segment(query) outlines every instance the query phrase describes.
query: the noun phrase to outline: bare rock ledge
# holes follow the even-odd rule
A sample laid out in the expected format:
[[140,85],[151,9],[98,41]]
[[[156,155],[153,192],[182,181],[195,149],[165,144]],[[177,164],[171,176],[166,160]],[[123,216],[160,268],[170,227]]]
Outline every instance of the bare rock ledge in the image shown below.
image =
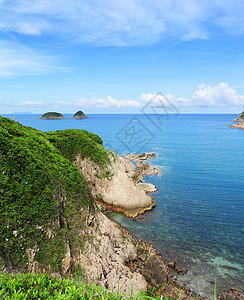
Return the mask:
[[230,125],[229,128],[235,128],[240,129],[244,129],[244,122],[240,122],[242,123],[239,123],[235,125]]
[[135,165],[130,161],[115,154],[111,154],[110,158],[111,162],[105,172],[110,174],[109,178],[104,176],[105,171],[93,162],[86,158],[82,160],[79,156],[76,158],[75,165],[79,168],[89,185],[93,196],[97,203],[104,205],[115,211],[124,213],[126,216],[134,218],[148,210],[151,210],[155,205],[155,201],[154,197],[148,195],[142,190],[137,189],[135,185],[135,179],[138,175]]

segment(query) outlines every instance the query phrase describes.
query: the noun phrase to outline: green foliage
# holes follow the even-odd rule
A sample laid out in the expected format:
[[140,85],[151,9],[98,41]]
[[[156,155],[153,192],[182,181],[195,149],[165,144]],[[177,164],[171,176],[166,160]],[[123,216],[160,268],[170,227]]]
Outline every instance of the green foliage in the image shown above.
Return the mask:
[[54,299],[59,300],[74,299],[79,300],[83,299],[108,300],[120,300],[125,299],[129,300],[164,299],[172,299],[170,298],[161,296],[152,292],[139,292],[137,296],[132,296],[132,290],[130,296],[117,293],[115,293],[102,287],[91,284],[85,284],[81,282],[77,282],[76,280],[61,279],[57,280],[45,274],[31,275],[33,274],[11,274],[5,273],[0,275],[0,299],[13,300],[25,300],[29,299],[38,300]]
[[41,118],[42,120],[42,118],[46,119],[57,118],[64,118],[62,114],[61,113],[53,112],[48,112],[44,114],[43,114]]
[[103,176],[100,176],[96,174],[95,175],[96,177],[100,179],[105,178],[108,180],[111,180],[113,175],[115,174],[110,173],[112,172],[108,170],[106,171],[101,175]]
[[[38,246],[37,258],[41,266],[51,263],[54,271],[62,272],[62,259],[65,252],[64,241],[69,240],[72,248],[81,247],[84,237],[80,237],[79,230],[82,226],[81,209],[94,208],[94,202],[87,184],[80,172],[65,156],[71,158],[71,148],[75,148],[75,153],[79,153],[84,145],[93,145],[90,157],[99,158],[95,154],[97,146],[99,153],[104,153],[104,158],[107,153],[98,137],[90,133],[83,134],[76,130],[73,135],[72,130],[67,132],[49,133],[43,133],[32,128],[23,126],[19,123],[6,118],[0,117],[0,220],[0,258],[6,263],[23,269],[27,268],[28,260],[26,254],[26,249]],[[50,228],[54,237],[49,240],[46,233]],[[78,142],[79,146],[75,147],[74,142]],[[79,137],[83,139],[79,144]],[[54,140],[54,146],[50,141]]]
[[73,117],[74,118],[86,118],[85,114],[83,113],[85,112],[79,111],[75,113]]
[[239,116],[240,119],[244,119],[244,110]]
[[106,165],[110,163],[109,156],[109,152],[104,148],[102,139],[97,135],[87,131],[83,130],[67,129],[67,130],[58,131],[54,132],[49,132],[45,133],[46,138],[57,148],[64,157],[68,159],[72,162],[75,160],[76,155],[80,155],[82,159],[89,158],[96,163],[101,167],[106,167]]

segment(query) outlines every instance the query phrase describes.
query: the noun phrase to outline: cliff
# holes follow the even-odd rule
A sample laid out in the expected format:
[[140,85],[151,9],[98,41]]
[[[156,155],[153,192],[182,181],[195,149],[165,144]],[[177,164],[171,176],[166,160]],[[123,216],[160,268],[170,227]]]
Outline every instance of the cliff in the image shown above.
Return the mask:
[[61,113],[53,112],[48,112],[44,114],[43,114],[40,119],[65,119],[65,118]]
[[[95,202],[90,189],[81,172],[75,167],[71,161],[77,161],[76,157],[89,161],[103,170],[110,164],[111,154],[103,147],[101,138],[94,134],[80,130],[72,130],[44,133],[0,116],[0,193],[1,197],[0,208],[1,223],[0,228],[0,271],[37,273],[44,272],[58,278],[65,275],[73,276],[83,270],[82,277],[86,282],[90,282],[110,288],[117,288],[119,278],[120,286],[120,291],[130,294],[132,282],[134,287],[134,291],[144,290],[152,285],[152,276],[146,279],[143,275],[144,270],[150,270],[154,263],[160,268],[161,280],[160,284],[166,282],[168,269],[163,259],[157,256],[156,250],[142,242],[135,241],[129,233],[110,220],[100,212]],[[144,255],[144,262],[140,257]]]

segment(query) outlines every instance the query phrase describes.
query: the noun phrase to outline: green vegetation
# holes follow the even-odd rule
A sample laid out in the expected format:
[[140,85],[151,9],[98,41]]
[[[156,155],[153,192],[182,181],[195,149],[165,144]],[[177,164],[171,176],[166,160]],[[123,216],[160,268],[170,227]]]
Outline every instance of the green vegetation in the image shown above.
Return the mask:
[[106,165],[110,163],[109,156],[109,152],[104,148],[102,139],[100,137],[93,133],[82,130],[69,129],[65,130],[45,133],[45,137],[57,148],[64,157],[73,162],[78,154],[80,155],[82,159],[89,158],[96,163],[101,167],[105,167]]
[[64,119],[63,115],[61,113],[53,112],[48,112],[44,114],[43,114],[40,119]]
[[83,299],[112,300],[119,300],[126,299],[131,300],[158,299],[172,299],[167,297],[162,297],[149,292],[139,292],[137,296],[127,295],[122,295],[108,290],[103,287],[99,287],[92,284],[85,284],[75,280],[61,279],[57,280],[45,274],[31,275],[33,274],[16,274],[16,275],[4,273],[5,274],[0,274],[0,298],[3,298],[7,300],[25,300],[29,299],[38,300],[54,299],[59,300],[74,299],[79,300]]
[[86,119],[87,118],[83,112],[81,111],[79,111],[75,113],[73,117],[73,119]]
[[[47,133],[23,126],[17,122],[0,116],[0,220],[0,264],[7,264],[11,270],[28,271],[28,258],[26,252],[28,248],[37,247],[36,259],[42,269],[47,269],[51,265],[50,271],[62,273],[62,260],[66,251],[64,241],[69,243],[71,250],[71,255],[78,249],[82,249],[84,243],[89,237],[86,233],[86,228],[82,221],[82,211],[86,210],[95,211],[95,204],[87,184],[80,172],[72,163],[76,155],[80,154],[82,158],[87,157],[102,166],[109,163],[108,151],[102,145],[102,140],[95,134],[80,130],[69,130]],[[47,232],[51,232],[52,238],[48,237]]]
[[244,119],[244,110],[239,116],[240,119]]
[[115,174],[110,173],[112,172],[108,170],[106,171],[100,176],[96,174],[95,175],[96,177],[100,179],[105,178],[108,180],[111,180],[113,175]]

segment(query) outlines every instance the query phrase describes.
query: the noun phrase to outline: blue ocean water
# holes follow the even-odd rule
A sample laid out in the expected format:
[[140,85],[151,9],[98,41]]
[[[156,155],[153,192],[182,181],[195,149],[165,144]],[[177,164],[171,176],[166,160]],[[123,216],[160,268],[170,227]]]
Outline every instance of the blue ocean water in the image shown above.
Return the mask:
[[89,119],[83,120],[72,120],[72,115],[66,115],[66,120],[39,120],[37,115],[17,115],[17,121],[25,125],[44,131],[60,130],[70,128],[83,129],[94,132],[103,138],[105,146],[114,150],[119,154],[127,154],[131,152],[140,152],[155,151],[158,156],[152,159],[150,163],[161,167],[161,175],[144,178],[157,186],[158,192],[154,194],[156,201],[156,207],[144,215],[144,220],[135,221],[117,213],[111,213],[109,217],[129,230],[133,234],[151,243],[165,256],[168,262],[177,260],[179,266],[188,268],[188,273],[177,280],[212,298],[213,292],[213,281],[217,280],[218,290],[222,290],[235,286],[244,293],[244,161],[243,157],[244,149],[244,130],[233,129],[228,127],[236,115],[148,115],[88,115]]

